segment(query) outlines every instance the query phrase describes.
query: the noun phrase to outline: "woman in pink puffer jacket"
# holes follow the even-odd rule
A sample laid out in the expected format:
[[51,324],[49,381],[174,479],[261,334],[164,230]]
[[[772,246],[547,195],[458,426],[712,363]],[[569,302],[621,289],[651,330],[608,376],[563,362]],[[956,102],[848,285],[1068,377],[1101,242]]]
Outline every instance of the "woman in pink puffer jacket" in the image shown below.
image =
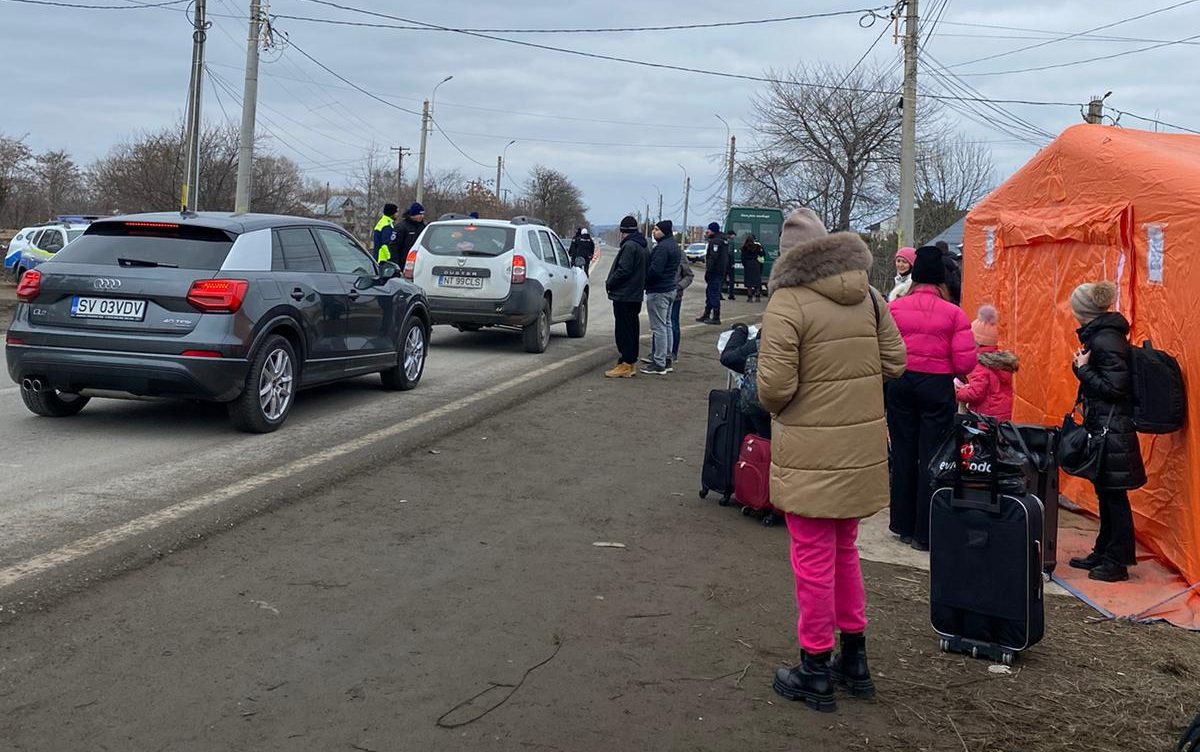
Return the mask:
[[908,355],[906,375],[886,385],[887,419],[892,448],[891,509],[890,529],[902,542],[922,551],[928,551],[930,502],[933,490],[928,466],[938,445],[954,424],[956,409],[955,378],[970,373],[976,364],[975,345],[968,318],[962,310],[945,299],[946,273],[941,250],[933,246],[919,248],[912,274],[913,287],[909,294],[890,303],[889,308],[907,348]]

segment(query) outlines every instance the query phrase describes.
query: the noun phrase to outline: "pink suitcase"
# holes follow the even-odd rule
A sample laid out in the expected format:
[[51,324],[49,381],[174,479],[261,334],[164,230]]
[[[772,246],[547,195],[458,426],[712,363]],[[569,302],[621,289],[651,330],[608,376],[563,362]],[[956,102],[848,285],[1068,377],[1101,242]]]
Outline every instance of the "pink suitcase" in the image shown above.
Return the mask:
[[754,434],[749,434],[744,438],[734,472],[734,497],[742,507],[743,514],[748,516],[757,513],[761,514],[762,524],[769,527],[779,522],[780,516],[770,502],[770,487],[771,448],[770,441]]

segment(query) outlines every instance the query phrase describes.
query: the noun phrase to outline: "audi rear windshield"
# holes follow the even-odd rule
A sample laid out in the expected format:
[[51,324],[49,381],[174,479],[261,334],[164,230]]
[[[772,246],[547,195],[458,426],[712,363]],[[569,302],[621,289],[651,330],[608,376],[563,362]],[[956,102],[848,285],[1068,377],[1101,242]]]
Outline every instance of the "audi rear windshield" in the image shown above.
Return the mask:
[[56,254],[56,260],[61,262],[115,266],[166,267],[213,271],[221,268],[233,244],[230,234],[215,228],[152,222],[103,222],[92,224],[83,236],[72,242]]
[[436,255],[449,256],[460,256],[493,257],[501,255],[514,249],[516,233],[514,228],[467,225],[433,225],[426,230],[421,242],[423,248]]

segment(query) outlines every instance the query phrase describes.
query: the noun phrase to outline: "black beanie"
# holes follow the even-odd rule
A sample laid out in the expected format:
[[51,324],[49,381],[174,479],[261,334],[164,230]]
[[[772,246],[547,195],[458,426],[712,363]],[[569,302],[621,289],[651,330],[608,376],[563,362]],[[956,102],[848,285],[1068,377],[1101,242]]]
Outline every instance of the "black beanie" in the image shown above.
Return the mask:
[[639,223],[637,219],[630,215],[628,215],[622,219],[620,223],[620,230],[624,233],[632,233],[637,231],[639,227]]
[[389,216],[395,215],[398,210],[398,206],[393,203],[386,203],[383,208],[383,214]]
[[666,236],[673,236],[673,222],[670,220],[662,220],[654,226],[661,231]]
[[912,283],[917,284],[941,285],[946,283],[946,269],[943,259],[943,252],[935,246],[921,246],[916,253],[916,260],[911,275]]

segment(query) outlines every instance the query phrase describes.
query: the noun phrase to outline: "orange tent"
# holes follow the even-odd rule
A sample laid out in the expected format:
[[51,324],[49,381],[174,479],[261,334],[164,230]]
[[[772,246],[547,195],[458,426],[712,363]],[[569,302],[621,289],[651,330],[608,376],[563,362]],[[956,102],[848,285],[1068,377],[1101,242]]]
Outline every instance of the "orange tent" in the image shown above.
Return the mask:
[[[1134,343],[1150,338],[1156,347],[1174,355],[1182,365],[1189,393],[1189,426],[1174,435],[1142,437],[1150,484],[1131,496],[1138,539],[1192,582],[1200,581],[1200,429],[1200,396],[1191,385],[1200,384],[1200,136],[1163,134],[1099,125],[1079,125],[1068,129],[968,214],[964,239],[964,307],[972,314],[981,303],[994,303],[1000,311],[1002,344],[1018,353],[1022,362],[1016,385],[1016,420],[1059,425],[1072,404],[1077,387],[1069,362],[1079,345],[1068,299],[1077,284],[1105,279],[1118,284],[1118,308],[1132,322]],[[1064,481],[1064,495],[1094,513],[1097,507],[1091,486],[1072,478]]]

